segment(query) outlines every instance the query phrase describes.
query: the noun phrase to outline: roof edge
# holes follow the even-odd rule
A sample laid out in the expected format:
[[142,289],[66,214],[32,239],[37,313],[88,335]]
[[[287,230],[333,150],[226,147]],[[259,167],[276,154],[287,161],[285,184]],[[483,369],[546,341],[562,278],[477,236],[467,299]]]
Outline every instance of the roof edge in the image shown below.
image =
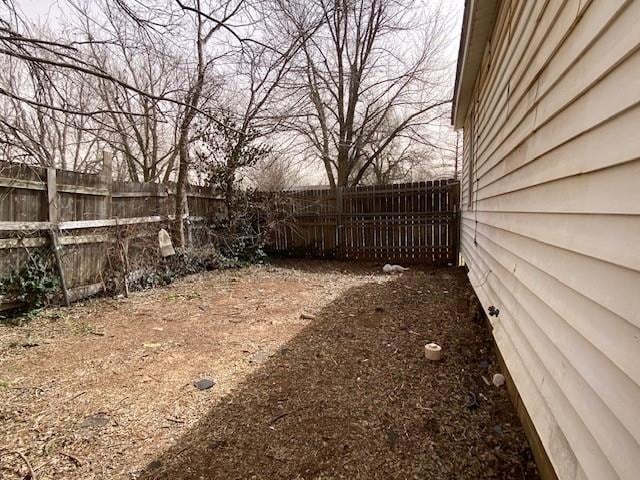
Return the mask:
[[497,15],[499,0],[466,0],[465,5],[458,57],[452,113],[452,124],[456,130],[462,128],[468,109],[472,91],[481,63],[485,48],[493,31]]

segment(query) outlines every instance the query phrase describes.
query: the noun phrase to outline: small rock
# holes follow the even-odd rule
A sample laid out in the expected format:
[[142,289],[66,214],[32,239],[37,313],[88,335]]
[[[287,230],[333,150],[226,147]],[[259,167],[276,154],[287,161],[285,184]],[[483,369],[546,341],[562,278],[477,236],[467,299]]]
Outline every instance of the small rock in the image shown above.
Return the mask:
[[103,414],[97,414],[85,418],[79,426],[83,428],[98,427],[103,427],[109,424],[110,419],[107,415]]
[[304,320],[314,320],[316,319],[315,315],[314,315],[304,312],[300,314],[300,318]]
[[194,386],[200,390],[206,390],[212,388],[215,384],[215,382],[209,379],[202,379],[194,383]]
[[505,376],[499,373],[495,373],[497,374],[494,374],[492,381],[495,386],[498,387],[502,386],[505,382]]
[[158,469],[162,466],[162,462],[158,460],[154,460],[148,464],[146,468],[148,469],[146,470],[156,470]]

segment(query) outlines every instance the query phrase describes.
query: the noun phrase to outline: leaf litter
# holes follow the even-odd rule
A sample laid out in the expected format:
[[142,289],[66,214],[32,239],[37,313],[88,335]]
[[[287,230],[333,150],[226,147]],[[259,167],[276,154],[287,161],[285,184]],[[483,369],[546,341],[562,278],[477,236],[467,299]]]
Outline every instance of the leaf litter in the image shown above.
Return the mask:
[[[315,479],[324,478],[538,478],[527,443],[504,389],[485,384],[481,376],[498,372],[488,327],[471,320],[467,305],[471,287],[460,269],[416,269],[391,277],[379,273],[380,266],[311,261],[280,261],[271,266],[249,267],[241,270],[210,272],[186,278],[170,286],[132,294],[130,298],[92,300],[75,306],[42,311],[32,322],[20,327],[0,327],[0,418],[4,432],[0,448],[0,478],[76,479],[283,478]],[[432,340],[443,346],[443,360],[431,363],[424,360],[424,345]],[[210,379],[216,385],[203,391],[193,387],[201,379]],[[466,408],[470,392],[475,396],[478,408]],[[19,347],[23,343],[38,344],[30,348]]]

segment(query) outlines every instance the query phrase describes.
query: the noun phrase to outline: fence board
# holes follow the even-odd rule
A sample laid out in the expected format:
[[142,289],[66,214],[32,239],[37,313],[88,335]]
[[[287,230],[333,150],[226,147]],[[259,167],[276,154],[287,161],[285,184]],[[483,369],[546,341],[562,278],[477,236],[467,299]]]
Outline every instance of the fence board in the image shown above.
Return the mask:
[[[4,277],[27,262],[34,249],[51,249],[50,236],[45,235],[48,230],[63,234],[58,237],[63,275],[67,285],[75,298],[98,290],[96,286],[102,281],[102,273],[106,266],[108,247],[113,244],[118,226],[150,224],[162,228],[173,218],[174,209],[175,185],[162,185],[149,183],[111,182],[110,155],[105,155],[104,168],[100,174],[91,174],[38,167],[0,162],[0,276]],[[187,200],[192,221],[211,222],[224,211],[224,202],[208,189],[190,185]],[[137,248],[138,239],[132,238],[130,244],[132,251]]]
[[283,220],[275,230],[267,246],[271,253],[296,256],[323,257],[356,260],[373,260],[406,263],[442,264],[457,263],[459,227],[459,183],[455,180],[438,181],[348,188],[286,192],[286,197]]

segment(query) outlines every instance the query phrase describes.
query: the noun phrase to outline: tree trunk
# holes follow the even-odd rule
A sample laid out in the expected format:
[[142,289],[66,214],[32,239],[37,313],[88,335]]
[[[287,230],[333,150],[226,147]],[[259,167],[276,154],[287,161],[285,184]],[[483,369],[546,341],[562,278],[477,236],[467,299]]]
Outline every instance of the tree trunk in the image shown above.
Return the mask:
[[232,225],[232,221],[234,217],[235,213],[234,192],[234,181],[235,173],[232,168],[228,168],[227,174],[227,178],[225,184],[225,204],[227,211],[227,220],[229,225]]
[[349,173],[348,167],[346,161],[338,162],[337,183],[337,187],[348,187]]
[[187,140],[188,130],[181,137],[179,143],[179,165],[176,192],[174,230],[178,240],[178,245],[183,248],[185,247],[185,241],[184,222],[182,216],[186,209],[188,176],[188,149]]

